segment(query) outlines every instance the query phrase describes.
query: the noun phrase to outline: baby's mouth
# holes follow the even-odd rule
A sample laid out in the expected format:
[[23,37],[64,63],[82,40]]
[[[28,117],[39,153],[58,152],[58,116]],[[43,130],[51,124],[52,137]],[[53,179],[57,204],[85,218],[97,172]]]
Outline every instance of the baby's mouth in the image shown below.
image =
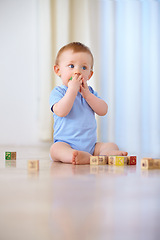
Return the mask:
[[[79,73],[75,73],[74,75],[78,75],[78,76],[82,74]],[[72,77],[68,80],[72,80],[73,77]]]

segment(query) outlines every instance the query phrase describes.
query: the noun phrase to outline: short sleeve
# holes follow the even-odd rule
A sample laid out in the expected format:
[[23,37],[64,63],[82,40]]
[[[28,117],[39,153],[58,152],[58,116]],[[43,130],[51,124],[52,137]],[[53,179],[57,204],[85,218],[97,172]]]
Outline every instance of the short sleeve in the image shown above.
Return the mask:
[[49,101],[51,112],[52,110],[53,105],[60,101],[63,96],[65,95],[66,91],[64,88],[60,87],[55,87],[52,91],[50,95]]
[[101,97],[99,97],[97,92],[93,90],[94,89],[90,86],[89,85],[89,89],[92,94],[93,94],[97,97],[101,99]]

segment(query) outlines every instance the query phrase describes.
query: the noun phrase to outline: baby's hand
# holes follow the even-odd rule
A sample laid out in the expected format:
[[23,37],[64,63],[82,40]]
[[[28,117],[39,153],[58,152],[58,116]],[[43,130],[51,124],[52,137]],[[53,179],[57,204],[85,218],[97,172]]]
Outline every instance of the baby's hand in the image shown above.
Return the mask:
[[82,83],[80,87],[80,91],[83,98],[85,98],[89,95],[87,94],[91,94],[90,93],[86,80],[85,82],[83,78],[82,81]]
[[74,74],[74,77],[73,75],[72,80],[69,80],[68,84],[68,88],[71,88],[78,92],[80,89],[81,83],[82,85],[82,80],[83,78],[81,74],[76,74],[78,73]]

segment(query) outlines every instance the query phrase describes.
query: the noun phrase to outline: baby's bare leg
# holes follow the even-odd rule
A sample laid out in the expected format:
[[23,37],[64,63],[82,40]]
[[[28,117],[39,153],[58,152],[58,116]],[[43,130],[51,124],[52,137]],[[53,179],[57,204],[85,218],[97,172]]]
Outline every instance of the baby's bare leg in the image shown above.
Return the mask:
[[50,154],[53,161],[59,161],[65,163],[72,163],[73,153],[75,150],[71,148],[72,147],[68,144],[63,142],[57,142],[53,144],[50,149]]
[[106,156],[112,155],[127,156],[128,154],[128,153],[124,151],[120,151],[118,147],[115,143],[102,143],[98,142],[97,144],[96,142],[94,153],[93,155],[108,155]]
[[71,163],[75,165],[78,164],[89,164],[90,162],[90,156],[91,156],[88,152],[80,151],[74,149],[73,150],[69,144],[62,142],[57,142],[53,144],[50,149],[50,154],[53,161],[59,161],[65,163]]

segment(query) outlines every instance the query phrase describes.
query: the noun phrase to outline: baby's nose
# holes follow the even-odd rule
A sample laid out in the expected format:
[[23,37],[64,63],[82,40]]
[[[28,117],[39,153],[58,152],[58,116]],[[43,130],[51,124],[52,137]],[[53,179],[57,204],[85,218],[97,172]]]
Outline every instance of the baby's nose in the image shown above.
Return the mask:
[[81,68],[77,66],[75,69],[74,73],[77,74],[81,74]]

